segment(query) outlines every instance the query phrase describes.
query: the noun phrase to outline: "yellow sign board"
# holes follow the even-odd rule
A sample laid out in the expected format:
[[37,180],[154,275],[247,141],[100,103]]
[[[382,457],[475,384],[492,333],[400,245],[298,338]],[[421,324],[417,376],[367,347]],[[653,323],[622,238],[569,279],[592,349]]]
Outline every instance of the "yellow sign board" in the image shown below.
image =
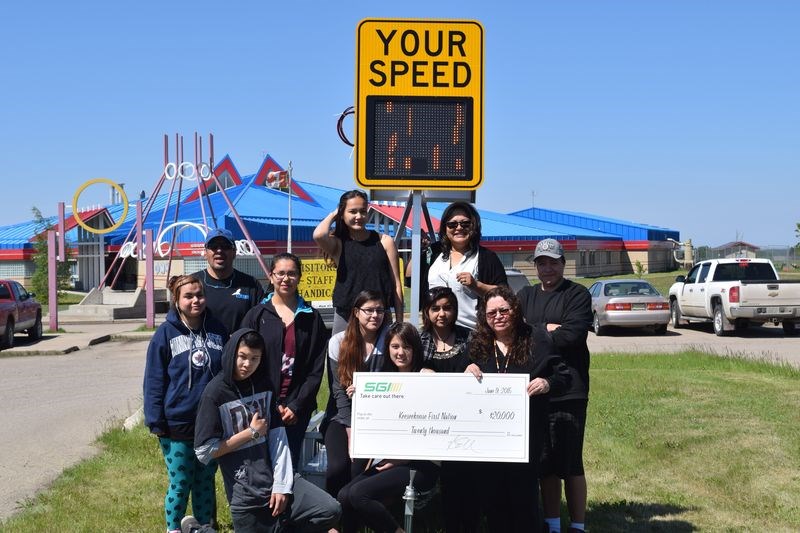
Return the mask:
[[480,22],[465,20],[429,20],[365,19],[357,27],[356,96],[356,183],[369,189],[476,190],[483,182],[483,155],[484,31]]
[[336,267],[328,265],[326,261],[322,259],[302,259],[302,275],[298,284],[298,289],[302,297],[308,302],[319,301],[331,301],[336,277]]

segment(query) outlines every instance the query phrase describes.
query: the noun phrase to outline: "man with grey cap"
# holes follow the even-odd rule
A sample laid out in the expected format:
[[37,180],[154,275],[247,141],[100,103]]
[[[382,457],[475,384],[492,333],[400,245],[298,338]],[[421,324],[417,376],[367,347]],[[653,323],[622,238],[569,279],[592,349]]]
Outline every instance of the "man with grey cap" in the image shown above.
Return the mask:
[[590,355],[587,344],[587,335],[592,322],[591,297],[587,289],[581,285],[564,278],[565,260],[563,246],[558,240],[548,238],[540,241],[535,248],[534,259],[540,284],[522,289],[518,295],[526,321],[530,324],[542,324],[550,334],[554,347],[569,368],[571,379],[570,387],[560,395],[550,398],[550,425],[540,468],[543,509],[549,532],[560,532],[561,479],[564,479],[566,501],[571,521],[569,532],[584,531],[587,489],[583,466],[582,450],[588,400]]
[[223,228],[216,228],[209,231],[206,237],[204,253],[208,265],[206,269],[193,274],[203,283],[205,290],[206,306],[217,319],[222,322],[230,333],[239,329],[242,320],[249,309],[258,304],[264,296],[263,288],[255,278],[233,268],[236,251],[235,239],[231,231]]

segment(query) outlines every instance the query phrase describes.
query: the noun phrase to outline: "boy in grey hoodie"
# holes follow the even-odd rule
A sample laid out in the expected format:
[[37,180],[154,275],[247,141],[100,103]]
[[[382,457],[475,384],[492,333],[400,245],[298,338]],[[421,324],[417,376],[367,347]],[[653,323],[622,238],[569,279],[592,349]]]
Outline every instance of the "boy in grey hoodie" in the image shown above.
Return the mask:
[[266,372],[266,365],[260,365],[264,350],[264,340],[254,329],[241,329],[234,333],[225,347],[222,358],[222,372],[209,383],[202,396],[198,409],[195,434],[195,453],[201,462],[218,461],[223,478],[235,532],[275,532],[287,525],[294,531],[326,531],[337,523],[341,512],[338,502],[322,490],[294,473],[285,431],[276,409],[275,395]]

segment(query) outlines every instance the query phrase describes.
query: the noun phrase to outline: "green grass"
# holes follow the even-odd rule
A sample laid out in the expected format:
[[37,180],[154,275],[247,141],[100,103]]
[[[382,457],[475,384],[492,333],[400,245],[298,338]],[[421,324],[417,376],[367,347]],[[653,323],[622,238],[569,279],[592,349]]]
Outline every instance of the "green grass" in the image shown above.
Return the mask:
[[[592,358],[592,387],[585,450],[589,498],[587,525],[591,531],[800,531],[800,371],[789,367],[695,352],[675,354],[639,355],[599,355]],[[140,427],[129,433],[114,429],[99,438],[103,453],[64,472],[51,488],[25,504],[23,511],[0,527],[8,532],[125,530],[130,531],[158,531],[163,528],[163,497],[166,478],[156,439]],[[219,516],[223,531],[230,531],[230,518],[218,476]],[[327,391],[322,389],[318,398],[321,408],[326,403]]]

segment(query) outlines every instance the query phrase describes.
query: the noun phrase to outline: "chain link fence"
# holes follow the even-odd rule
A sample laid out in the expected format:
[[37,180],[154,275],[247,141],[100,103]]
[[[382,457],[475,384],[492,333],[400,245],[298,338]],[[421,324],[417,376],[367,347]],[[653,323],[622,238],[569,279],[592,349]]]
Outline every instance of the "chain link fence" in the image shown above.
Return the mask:
[[770,245],[759,247],[753,247],[742,244],[738,244],[734,246],[721,248],[712,248],[708,246],[699,246],[695,248],[695,261],[697,262],[708,259],[731,258],[765,258],[770,259],[779,271],[800,271],[800,250],[793,245]]

